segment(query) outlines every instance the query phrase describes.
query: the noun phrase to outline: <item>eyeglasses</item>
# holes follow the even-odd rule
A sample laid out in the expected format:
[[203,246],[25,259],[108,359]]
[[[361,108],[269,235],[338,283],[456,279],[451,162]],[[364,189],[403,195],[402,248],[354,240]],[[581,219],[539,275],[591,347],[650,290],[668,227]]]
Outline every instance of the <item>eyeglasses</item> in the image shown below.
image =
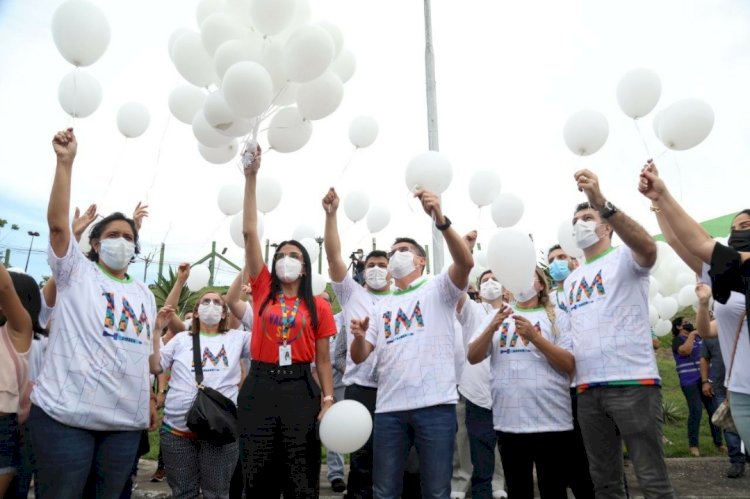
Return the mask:
[[298,252],[292,251],[293,252],[285,253],[278,253],[274,256],[274,260],[277,261],[282,259],[285,257],[290,257],[296,259],[300,261],[304,261],[304,258],[302,254]]
[[401,246],[403,247],[399,247],[392,250],[387,253],[388,258],[391,258],[395,253],[400,252],[406,252],[411,251],[411,248],[407,246]]
[[200,301],[201,306],[202,305],[209,305],[212,303],[219,306],[223,306],[223,302],[221,299],[217,298],[212,299],[210,298],[205,298]]

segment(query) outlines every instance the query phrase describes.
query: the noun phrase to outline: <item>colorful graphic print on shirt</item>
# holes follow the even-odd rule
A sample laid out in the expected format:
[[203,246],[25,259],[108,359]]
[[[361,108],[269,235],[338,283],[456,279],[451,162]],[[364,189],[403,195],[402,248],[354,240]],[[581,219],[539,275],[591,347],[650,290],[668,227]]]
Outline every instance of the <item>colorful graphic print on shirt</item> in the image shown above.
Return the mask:
[[120,318],[115,332],[115,298],[114,293],[108,292],[101,293],[107,299],[107,307],[105,312],[103,336],[110,337],[116,341],[123,341],[138,344],[143,344],[142,340],[125,335],[128,325],[132,321],[135,332],[139,339],[145,327],[147,340],[151,340],[151,328],[149,319],[146,313],[144,304],[141,304],[141,313],[137,318],[133,309],[128,301],[124,296],[122,299],[122,306]]
[[384,333],[387,344],[413,335],[412,326],[416,324],[417,328],[424,328],[424,319],[420,307],[418,300],[410,315],[407,315],[400,307],[396,314],[395,322],[392,328],[392,311],[388,311],[383,314],[383,319]]
[[581,307],[602,299],[606,296],[606,292],[601,270],[599,270],[594,277],[590,285],[584,276],[580,281],[574,280],[570,283],[568,290],[568,300],[571,306],[571,310],[575,310]]

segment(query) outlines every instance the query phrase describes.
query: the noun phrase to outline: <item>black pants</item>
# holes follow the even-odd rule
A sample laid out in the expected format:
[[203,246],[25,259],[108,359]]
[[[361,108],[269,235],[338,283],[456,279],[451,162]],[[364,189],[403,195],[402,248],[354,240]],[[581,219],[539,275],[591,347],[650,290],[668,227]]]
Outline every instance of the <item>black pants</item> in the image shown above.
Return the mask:
[[568,464],[568,484],[576,499],[594,499],[595,495],[593,482],[592,482],[589,470],[589,464],[577,415],[577,395],[575,387],[570,389],[574,427],[574,433],[569,455],[565,458]]
[[533,469],[536,465],[538,487],[541,499],[567,499],[567,483],[566,470],[561,461],[565,459],[566,449],[569,449],[573,436],[573,431],[558,432],[530,433],[525,434],[498,432],[498,440],[500,447],[500,453],[508,489],[509,499],[534,499],[534,490]]
[[[350,470],[347,485],[347,498],[366,499],[371,499],[373,495],[373,484],[372,480],[373,460],[373,437],[372,433],[364,446],[350,455]],[[375,409],[377,393],[377,389],[354,384],[346,387],[345,392],[345,400],[354,400],[363,404],[368,410],[373,418]]]
[[240,436],[240,453],[245,479],[245,493],[247,497],[278,498],[282,492],[285,498],[317,498],[319,494],[319,479],[321,464],[321,448],[317,426],[317,416],[320,410],[320,391],[313,379],[308,364],[282,367],[253,360],[250,371],[240,391],[238,399],[238,421]]

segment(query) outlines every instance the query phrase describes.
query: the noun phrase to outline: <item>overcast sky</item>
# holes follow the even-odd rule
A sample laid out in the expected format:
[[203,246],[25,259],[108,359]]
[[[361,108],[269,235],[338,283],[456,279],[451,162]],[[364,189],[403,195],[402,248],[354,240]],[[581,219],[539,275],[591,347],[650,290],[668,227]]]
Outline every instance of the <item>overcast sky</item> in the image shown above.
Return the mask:
[[[460,232],[478,227],[481,242],[488,241],[494,229],[487,207],[480,212],[468,198],[468,181],[475,168],[493,168],[500,174],[503,192],[513,192],[525,200],[525,214],[517,228],[533,233],[539,250],[555,242],[558,226],[582,199],[571,174],[584,165],[600,175],[604,195],[655,233],[659,230],[636,186],[638,170],[648,156],[632,120],[621,112],[614,97],[618,79],[632,67],[649,67],[661,76],[663,91],[657,110],[685,97],[701,97],[713,106],[717,119],[709,139],[690,151],[667,154],[652,132],[651,115],[639,121],[643,135],[665,178],[692,215],[702,220],[745,208],[750,136],[750,4],[744,1],[629,0],[554,1],[434,0],[432,13],[436,58],[440,149],[453,164],[453,181],[443,197],[444,209]],[[170,116],[166,96],[182,81],[166,51],[168,36],[178,27],[196,29],[195,0],[136,0],[117,2],[98,0],[111,25],[112,39],[105,55],[86,70],[98,78],[105,94],[100,108],[89,118],[74,120],[80,147],[74,170],[72,204],[83,207],[97,201],[103,214],[118,210],[130,213],[138,201],[147,199],[152,209],[141,234],[146,253],[165,241],[167,262],[194,261],[209,252],[212,239],[235,262],[242,263],[242,251],[229,239],[229,220],[219,210],[215,199],[220,185],[243,180],[234,163],[216,167],[200,157],[191,129]],[[337,23],[357,61],[357,70],[345,87],[344,102],[334,114],[314,124],[312,140],[300,151],[285,155],[272,151],[264,156],[263,170],[283,182],[282,205],[266,217],[265,236],[273,242],[289,237],[299,223],[311,225],[322,235],[324,215],[319,201],[331,184],[343,195],[358,188],[369,192],[371,202],[387,203],[393,215],[390,225],[376,236],[380,248],[389,246],[395,236],[408,235],[430,245],[430,220],[408,196],[403,173],[410,158],[427,149],[424,65],[424,18],[422,2],[414,0],[311,0],[313,19]],[[24,267],[31,229],[43,234],[35,241],[28,271],[37,277],[49,273],[46,263],[46,209],[55,163],[50,141],[56,131],[72,124],[56,100],[59,80],[73,68],[57,52],[50,33],[50,19],[60,0],[0,0],[0,166],[0,217],[10,221],[0,233],[0,249],[12,248],[11,265]],[[581,160],[568,151],[562,139],[562,127],[569,114],[585,107],[602,111],[610,122],[609,140],[599,152]],[[118,133],[114,118],[121,103],[139,101],[150,109],[151,125],[142,137],[127,140]],[[352,117],[363,114],[377,118],[381,134],[372,146],[354,153],[346,132]],[[372,245],[364,220],[355,225],[339,214],[345,252]],[[235,275],[223,264],[216,281],[227,284]],[[142,279],[143,263],[130,267]],[[22,227],[17,233],[8,229],[12,222]]]

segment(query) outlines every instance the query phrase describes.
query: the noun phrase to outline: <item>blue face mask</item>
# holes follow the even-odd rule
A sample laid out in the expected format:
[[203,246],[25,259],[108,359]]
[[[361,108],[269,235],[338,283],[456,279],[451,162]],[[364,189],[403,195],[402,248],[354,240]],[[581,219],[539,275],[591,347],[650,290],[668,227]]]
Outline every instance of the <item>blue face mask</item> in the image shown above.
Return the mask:
[[565,280],[570,274],[570,270],[568,266],[568,262],[565,260],[561,260],[557,259],[552,262],[549,266],[550,275],[555,282],[561,282]]

